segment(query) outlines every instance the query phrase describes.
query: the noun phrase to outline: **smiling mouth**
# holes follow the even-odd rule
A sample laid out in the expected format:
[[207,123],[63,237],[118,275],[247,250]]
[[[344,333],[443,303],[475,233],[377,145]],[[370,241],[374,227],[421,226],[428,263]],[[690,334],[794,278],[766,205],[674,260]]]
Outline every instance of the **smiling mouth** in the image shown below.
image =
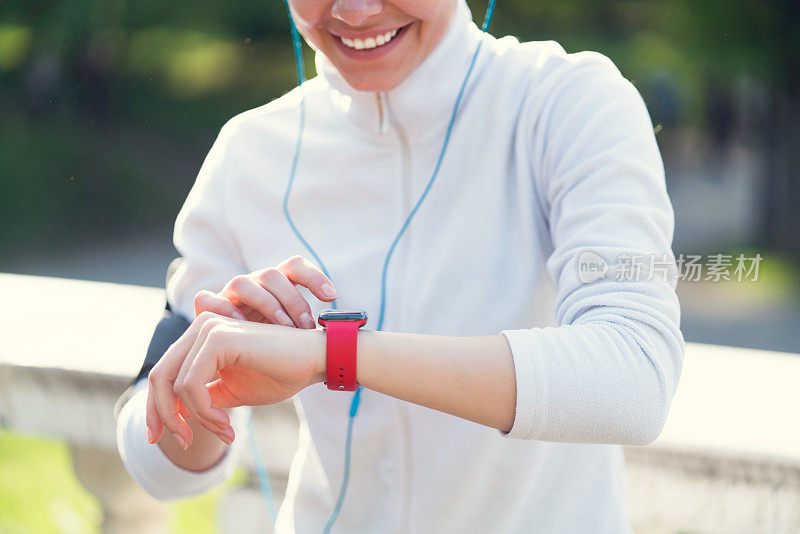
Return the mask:
[[381,34],[377,34],[366,38],[359,38],[351,39],[339,36],[340,41],[347,47],[356,50],[368,50],[378,48],[387,44],[393,40],[396,36],[407,28],[410,24]]

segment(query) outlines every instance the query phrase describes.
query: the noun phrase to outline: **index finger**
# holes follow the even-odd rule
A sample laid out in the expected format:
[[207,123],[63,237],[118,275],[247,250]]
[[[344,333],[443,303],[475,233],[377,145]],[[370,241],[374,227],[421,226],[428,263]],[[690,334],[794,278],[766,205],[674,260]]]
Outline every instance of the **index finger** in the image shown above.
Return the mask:
[[286,276],[292,283],[301,285],[310,290],[312,294],[320,300],[326,302],[336,300],[337,294],[332,282],[322,271],[306,259],[301,256],[293,256],[275,267]]

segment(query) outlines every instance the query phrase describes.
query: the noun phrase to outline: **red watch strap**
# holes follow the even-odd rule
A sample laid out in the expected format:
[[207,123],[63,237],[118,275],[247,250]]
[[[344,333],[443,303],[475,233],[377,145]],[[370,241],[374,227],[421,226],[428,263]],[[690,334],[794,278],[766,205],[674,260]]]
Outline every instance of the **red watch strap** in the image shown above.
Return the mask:
[[327,339],[326,358],[326,384],[328,389],[342,391],[355,391],[358,386],[356,378],[357,340],[359,327],[367,321],[327,321],[325,325]]

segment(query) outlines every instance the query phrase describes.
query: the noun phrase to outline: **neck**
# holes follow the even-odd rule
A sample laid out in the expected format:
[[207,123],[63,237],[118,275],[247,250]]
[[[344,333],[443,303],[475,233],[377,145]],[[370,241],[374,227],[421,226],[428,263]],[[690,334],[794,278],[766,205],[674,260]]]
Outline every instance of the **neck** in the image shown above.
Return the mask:
[[320,82],[328,85],[333,93],[333,104],[356,123],[356,127],[368,134],[381,134],[385,129],[385,109],[378,104],[383,100],[387,102],[392,114],[392,120],[398,122],[411,136],[433,134],[443,130],[479,42],[483,39],[492,39],[475,25],[465,0],[458,0],[454,5],[454,10],[448,28],[423,62],[398,84],[390,89],[378,91],[362,91],[352,87],[336,69],[327,57],[318,51],[315,59]]

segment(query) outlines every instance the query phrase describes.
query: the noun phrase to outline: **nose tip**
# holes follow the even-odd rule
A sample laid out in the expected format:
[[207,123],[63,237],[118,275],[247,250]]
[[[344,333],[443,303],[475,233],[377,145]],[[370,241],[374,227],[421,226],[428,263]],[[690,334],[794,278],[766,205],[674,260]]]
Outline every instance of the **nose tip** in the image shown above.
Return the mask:
[[336,0],[331,9],[331,15],[335,18],[340,20],[352,26],[360,26],[367,22],[371,17],[380,13],[383,8],[383,4],[382,0]]

